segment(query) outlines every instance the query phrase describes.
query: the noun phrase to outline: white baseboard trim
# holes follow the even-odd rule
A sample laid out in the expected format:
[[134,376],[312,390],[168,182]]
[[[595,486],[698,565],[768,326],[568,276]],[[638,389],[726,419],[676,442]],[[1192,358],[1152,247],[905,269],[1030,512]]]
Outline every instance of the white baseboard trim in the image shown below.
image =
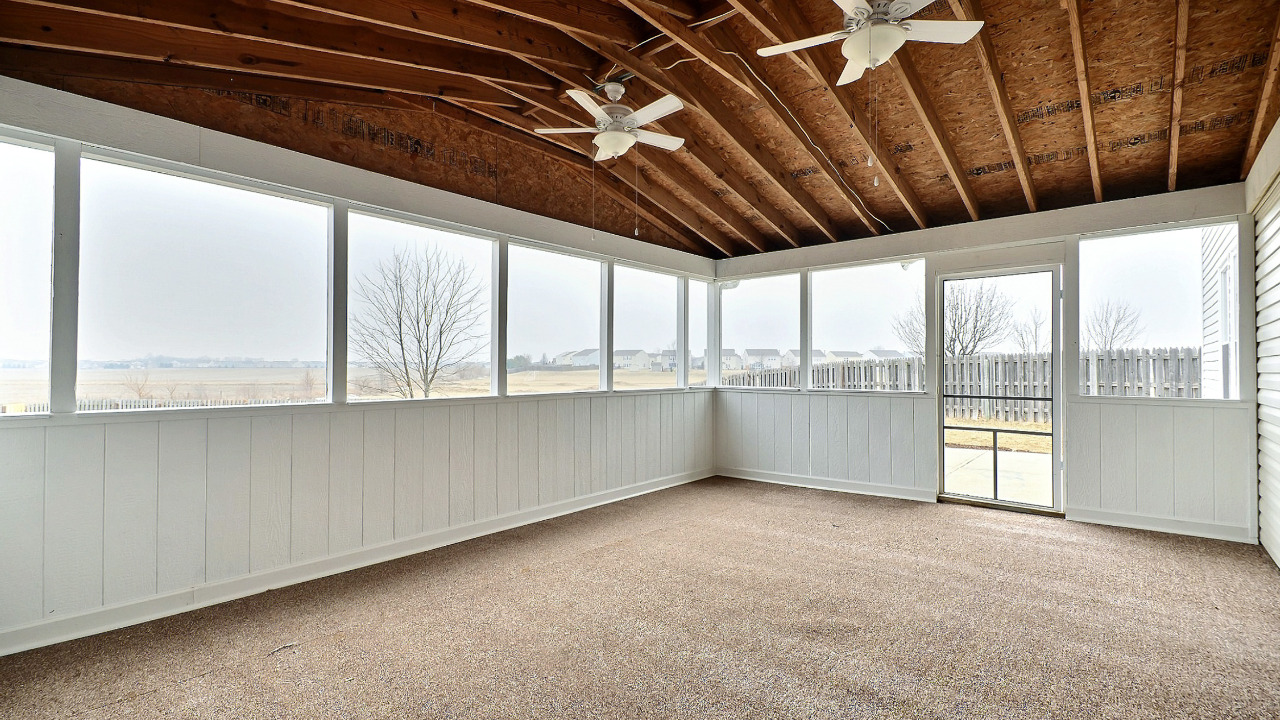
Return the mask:
[[728,477],[800,487],[868,495],[906,499],[929,502],[937,502],[937,491],[917,488],[857,482],[837,479],[802,476],[764,471],[732,468],[718,468],[716,474]]
[[706,470],[686,473],[613,489],[373,546],[362,548],[312,561],[205,584],[182,590],[0,631],[0,656],[88,636],[352,570],[565,515],[714,476],[715,472]]
[[1130,513],[1068,507],[1064,511],[1067,520],[1080,522],[1170,533],[1253,544],[1257,544],[1258,538],[1252,532],[1250,528],[1210,522],[1185,520],[1165,517],[1148,516]]

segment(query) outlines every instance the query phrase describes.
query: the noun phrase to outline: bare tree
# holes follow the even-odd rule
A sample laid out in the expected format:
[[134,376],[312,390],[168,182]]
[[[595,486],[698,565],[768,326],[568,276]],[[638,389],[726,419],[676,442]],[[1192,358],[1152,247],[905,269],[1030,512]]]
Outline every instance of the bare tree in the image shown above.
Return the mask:
[[1091,309],[1084,321],[1081,335],[1087,350],[1109,351],[1132,345],[1142,334],[1145,328],[1142,326],[1140,313],[1126,302],[1107,299]]
[[484,314],[484,288],[467,264],[436,248],[417,252],[401,249],[359,278],[355,288],[358,301],[349,331],[353,355],[371,364],[390,387],[365,389],[385,390],[404,398],[429,397],[434,383],[455,373],[487,343],[480,324]]
[[1039,308],[1032,308],[1026,320],[1014,324],[1012,330],[1013,338],[1022,353],[1029,354],[1044,352],[1050,350],[1050,330],[1045,327],[1047,320]]
[[145,370],[137,372],[131,370],[125,373],[120,383],[139,400],[146,399],[149,397],[149,371]]
[[[977,354],[1006,338],[1011,331],[1013,323],[1013,303],[998,287],[982,282],[952,282],[945,284],[946,292],[942,322],[944,332],[942,350],[946,356]],[[923,357],[927,332],[923,299],[918,297],[916,305],[905,312],[896,316],[893,321],[894,333],[910,352]]]

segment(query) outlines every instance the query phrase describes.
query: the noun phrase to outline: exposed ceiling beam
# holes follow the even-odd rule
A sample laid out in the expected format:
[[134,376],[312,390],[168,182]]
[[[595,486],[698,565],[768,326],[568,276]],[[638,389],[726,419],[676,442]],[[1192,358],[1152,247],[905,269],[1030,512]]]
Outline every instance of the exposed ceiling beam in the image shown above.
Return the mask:
[[22,76],[28,75],[46,78],[81,78],[118,81],[158,86],[270,95],[277,97],[369,107],[402,110],[410,107],[404,96],[387,92],[207,69],[163,63],[81,55],[59,51],[0,46],[0,73]]
[[[1089,164],[1095,202],[1102,202],[1103,192],[1088,68],[1088,61],[1084,37],[1081,5],[1079,0],[1065,0],[1069,21],[1069,27],[1081,105]],[[1185,65],[1185,34],[1181,46],[1181,57]],[[1175,89],[1175,104],[1180,105],[1180,89]],[[1176,172],[1176,159],[1171,166],[1171,190],[1173,181],[1172,174]],[[1190,0],[1180,0],[1180,9],[1187,4]],[[1175,116],[1175,133],[1177,120]],[[1179,87],[1175,81],[1175,88]]]
[[229,0],[207,0],[199,4],[160,0],[15,0],[23,4],[79,11],[106,17],[135,20],[165,27],[174,27],[366,60],[371,62],[392,64],[549,89],[555,85],[546,75],[523,63],[512,63],[508,55],[430,41],[407,39],[363,27],[301,19],[291,15]]
[[591,55],[556,29],[505,13],[501,13],[462,2],[441,1],[417,2],[410,0],[264,0],[272,4],[293,6],[350,19],[515,55],[553,62],[584,70],[593,69],[595,62]]
[[[1022,186],[1029,210],[1033,212],[1039,211],[1037,193],[1031,177],[1028,160],[1003,79],[1003,75],[988,27],[984,26],[978,33],[976,49],[980,65],[988,85],[1009,149],[1014,166]],[[979,0],[947,0],[959,20],[985,20]]]
[[498,11],[519,16],[529,20],[561,28],[570,28],[619,44],[630,45],[640,41],[640,30],[634,16],[624,9],[603,0],[572,0],[567,2],[558,0],[466,0],[472,4]]
[[216,69],[310,81],[504,105],[512,104],[509,96],[472,78],[392,65],[376,65],[360,60],[261,42],[51,8],[22,5],[0,0],[0,42]]
[[[698,85],[696,89],[616,46],[598,42],[587,36],[577,36],[578,40],[661,92],[675,94],[709,123],[720,130],[730,147],[741,151],[761,173],[765,175],[793,200],[796,206],[829,240],[842,239],[839,232],[824,209],[796,182],[794,177],[758,142],[734,113],[704,85]],[[796,239],[787,236],[788,242],[797,247]]]
[[855,213],[872,234],[879,234],[879,229],[871,217],[861,197],[851,188],[825,153],[813,144],[814,130],[810,127],[785,105],[772,89],[758,77],[761,72],[750,58],[750,51],[734,36],[722,30],[716,35],[721,44],[734,49],[747,67],[752,68],[751,78],[754,88],[774,118],[804,150],[807,158],[849,203]]
[[1167,187],[1169,191],[1176,191],[1181,120],[1183,106],[1186,74],[1187,42],[1189,28],[1190,0],[1178,0],[1176,15],[1175,44],[1175,56],[1169,140],[1168,178]]
[[[919,227],[928,227],[928,216],[920,199],[901,173],[891,154],[878,140],[872,132],[872,125],[847,88],[836,88],[832,83],[839,73],[826,54],[819,52],[786,54],[815,82],[824,89],[833,100],[838,113],[838,120],[846,125],[879,166],[878,172],[898,197]],[[756,0],[730,0],[731,4],[760,32],[771,42],[789,42],[818,34],[793,4],[785,0],[773,3],[777,14],[770,16]],[[872,232],[879,232],[873,224]]]
[[755,86],[742,70],[703,37],[693,31],[667,13],[655,10],[642,0],[618,0],[624,5],[679,44],[687,51],[750,96],[757,97]]
[[[704,34],[709,29],[732,18],[738,12],[727,2],[721,2],[710,10],[703,13],[697,19],[690,23],[689,27],[699,34]],[[645,50],[638,55],[644,59],[648,59],[670,48],[679,46],[676,42],[663,34],[663,38],[651,45],[647,45]]]
[[657,11],[666,13],[685,21],[693,20],[699,16],[699,9],[695,0],[639,0],[644,4],[649,6]]
[[1265,124],[1277,89],[1277,78],[1280,74],[1280,14],[1278,14],[1276,23],[1273,29],[1267,68],[1257,103],[1251,130],[1240,177],[1244,180],[1252,168],[1264,139]]
[[908,50],[904,46],[891,57],[890,64],[910,102],[915,109],[941,160],[971,219],[976,220],[980,218],[979,203],[969,182],[967,173],[962,165],[929,97]]

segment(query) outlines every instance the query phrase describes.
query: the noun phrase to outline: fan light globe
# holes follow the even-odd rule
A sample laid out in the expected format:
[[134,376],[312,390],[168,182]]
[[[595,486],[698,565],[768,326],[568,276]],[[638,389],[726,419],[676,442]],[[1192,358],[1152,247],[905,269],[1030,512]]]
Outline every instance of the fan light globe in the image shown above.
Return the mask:
[[637,141],[636,137],[624,131],[610,130],[599,133],[594,137],[593,142],[606,156],[616,158],[627,152]]
[[896,24],[886,23],[873,23],[863,30],[850,36],[842,46],[842,54],[849,60],[867,63],[868,67],[875,68],[887,61],[893,54],[904,45],[907,39],[907,32]]

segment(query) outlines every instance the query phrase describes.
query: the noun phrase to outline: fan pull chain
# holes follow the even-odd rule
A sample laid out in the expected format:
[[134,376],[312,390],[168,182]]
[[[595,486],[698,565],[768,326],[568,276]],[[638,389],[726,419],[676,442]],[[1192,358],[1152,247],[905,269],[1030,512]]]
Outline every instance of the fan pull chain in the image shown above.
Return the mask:
[[637,147],[636,152],[637,156],[635,166],[635,182],[633,188],[635,192],[634,217],[634,236],[639,237],[638,211],[639,191],[639,150]]

